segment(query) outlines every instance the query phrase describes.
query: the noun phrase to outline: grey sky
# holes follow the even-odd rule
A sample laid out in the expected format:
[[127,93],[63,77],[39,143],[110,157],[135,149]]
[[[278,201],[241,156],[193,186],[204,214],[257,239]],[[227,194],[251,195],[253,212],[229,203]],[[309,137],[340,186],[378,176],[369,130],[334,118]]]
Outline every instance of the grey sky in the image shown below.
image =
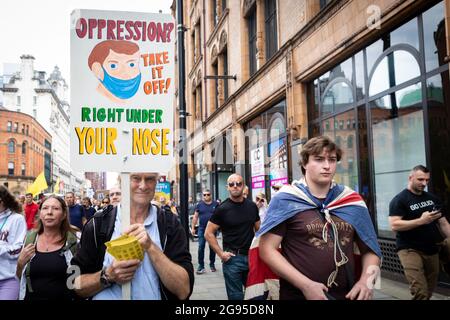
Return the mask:
[[41,0],[16,0],[12,1],[0,1],[0,42],[2,50],[0,50],[0,74],[3,74],[3,63],[19,63],[21,54],[32,54],[35,58],[35,70],[46,71],[48,75],[57,64],[60,68],[63,76],[67,81],[71,81],[69,72],[70,66],[70,14],[75,9],[87,9],[110,10],[145,12],[157,12],[161,9],[163,13],[170,13],[171,0]]
[[[38,0],[18,0],[8,1],[2,0],[0,4],[0,47],[0,74],[3,74],[3,63],[19,63],[21,54],[32,54],[35,58],[35,70],[46,71],[48,76],[56,64],[60,69],[64,78],[70,83],[70,14],[75,9],[87,9],[110,10],[158,13],[160,9],[164,13],[170,13],[171,0]],[[117,174],[108,172],[108,188],[116,183]]]

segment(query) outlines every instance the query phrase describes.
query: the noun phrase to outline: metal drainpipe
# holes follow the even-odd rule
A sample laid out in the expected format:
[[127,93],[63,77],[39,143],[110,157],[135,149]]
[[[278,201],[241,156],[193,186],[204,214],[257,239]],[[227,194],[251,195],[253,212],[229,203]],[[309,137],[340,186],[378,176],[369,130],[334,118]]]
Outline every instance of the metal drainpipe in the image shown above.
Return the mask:
[[177,0],[176,8],[177,12],[177,43],[179,87],[178,90],[179,108],[180,142],[179,157],[180,161],[179,165],[180,177],[180,191],[179,195],[180,199],[180,207],[181,213],[180,218],[182,226],[185,230],[188,249],[189,247],[189,232],[188,219],[189,221],[188,212],[188,175],[187,164],[188,154],[186,136],[187,138],[186,129],[186,113],[185,90],[185,62],[184,39],[184,33],[185,31],[183,19],[183,0]]

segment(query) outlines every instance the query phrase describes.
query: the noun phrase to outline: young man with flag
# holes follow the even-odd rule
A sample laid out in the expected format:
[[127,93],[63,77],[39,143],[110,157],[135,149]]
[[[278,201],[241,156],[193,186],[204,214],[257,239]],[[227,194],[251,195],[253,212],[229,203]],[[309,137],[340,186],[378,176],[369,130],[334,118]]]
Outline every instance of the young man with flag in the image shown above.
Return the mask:
[[[271,274],[273,278],[279,277],[279,299],[312,299],[316,300],[335,299],[371,299],[374,281],[378,278],[381,255],[373,225],[366,206],[359,194],[345,186],[334,183],[333,178],[335,174],[337,163],[341,158],[342,152],[336,144],[327,137],[319,136],[308,141],[304,146],[301,153],[301,168],[305,178],[283,187],[272,199],[267,212],[266,218],[256,236],[259,241],[259,254],[262,261],[254,253],[258,248],[253,243],[250,255],[250,273],[247,284],[246,298],[257,298],[255,288],[261,287],[264,282],[263,275]],[[354,283],[355,268],[354,243],[360,251],[362,272],[358,280]],[[252,267],[252,263],[260,266],[258,271]]]

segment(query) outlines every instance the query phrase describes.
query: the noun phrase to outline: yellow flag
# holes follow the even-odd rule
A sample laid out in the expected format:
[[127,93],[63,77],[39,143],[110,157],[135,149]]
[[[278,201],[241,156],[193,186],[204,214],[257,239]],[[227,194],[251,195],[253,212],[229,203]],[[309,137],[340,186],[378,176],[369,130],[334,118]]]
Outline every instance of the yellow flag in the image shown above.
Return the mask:
[[48,188],[48,186],[45,178],[44,171],[36,178],[36,179],[33,183],[33,184],[28,187],[27,192],[28,193],[32,193],[33,195],[33,197],[37,195],[42,191]]
[[54,193],[59,193],[60,185],[59,187],[60,182],[60,178],[58,177],[55,184],[54,189]]

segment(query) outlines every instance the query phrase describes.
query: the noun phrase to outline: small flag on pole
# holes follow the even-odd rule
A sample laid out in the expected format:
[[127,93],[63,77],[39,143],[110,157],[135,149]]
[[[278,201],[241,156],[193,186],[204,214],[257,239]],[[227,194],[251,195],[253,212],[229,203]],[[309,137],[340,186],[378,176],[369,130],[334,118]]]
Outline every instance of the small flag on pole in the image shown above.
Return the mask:
[[32,193],[33,195],[33,197],[37,195],[42,191],[48,188],[48,186],[45,178],[44,171],[43,171],[28,188],[27,191],[27,193]]
[[60,178],[58,177],[55,184],[54,189],[54,193],[59,193],[60,189]]

